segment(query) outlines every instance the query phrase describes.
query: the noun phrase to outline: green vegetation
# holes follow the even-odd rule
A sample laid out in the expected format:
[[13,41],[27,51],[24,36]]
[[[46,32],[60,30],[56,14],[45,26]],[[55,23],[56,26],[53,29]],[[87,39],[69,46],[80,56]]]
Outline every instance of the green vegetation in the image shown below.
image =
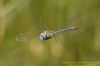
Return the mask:
[[[2,0],[0,2],[0,66],[68,66],[62,62],[78,62],[82,61],[89,62],[93,62],[100,61],[99,55],[100,57],[100,0],[4,0],[6,1]],[[41,41],[39,38],[39,34],[43,31],[48,29],[49,30],[54,30],[63,28],[67,27],[71,27],[69,26],[74,26],[79,28],[78,30],[69,32],[65,32],[58,35],[58,36],[46,41]],[[33,34],[34,38],[32,40],[28,41],[20,42],[21,41],[16,41],[16,36],[20,33],[30,33],[28,32],[33,32]]]

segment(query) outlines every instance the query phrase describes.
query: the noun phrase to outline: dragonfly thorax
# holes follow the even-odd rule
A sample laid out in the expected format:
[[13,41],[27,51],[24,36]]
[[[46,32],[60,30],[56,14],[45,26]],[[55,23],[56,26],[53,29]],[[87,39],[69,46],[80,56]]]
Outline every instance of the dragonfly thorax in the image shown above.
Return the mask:
[[53,33],[48,31],[45,31],[41,33],[40,36],[40,40],[47,40],[53,37],[55,35]]

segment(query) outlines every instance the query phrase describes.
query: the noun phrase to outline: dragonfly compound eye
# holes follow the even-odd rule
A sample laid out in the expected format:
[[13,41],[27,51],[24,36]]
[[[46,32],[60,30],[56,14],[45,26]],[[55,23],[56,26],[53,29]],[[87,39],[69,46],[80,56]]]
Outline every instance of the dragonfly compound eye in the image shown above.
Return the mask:
[[47,37],[45,33],[41,33],[40,36],[40,40],[45,40]]

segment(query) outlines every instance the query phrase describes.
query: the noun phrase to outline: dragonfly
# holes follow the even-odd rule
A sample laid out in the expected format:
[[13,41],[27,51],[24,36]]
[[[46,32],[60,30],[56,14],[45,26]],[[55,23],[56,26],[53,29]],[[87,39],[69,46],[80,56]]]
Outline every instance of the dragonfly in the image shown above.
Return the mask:
[[[68,27],[70,28],[65,28],[53,31],[46,30],[40,33],[39,36],[40,40],[48,40],[58,35],[59,33],[69,31],[77,30],[79,28],[77,27]],[[33,35],[34,36],[32,33],[30,34],[31,33],[27,34],[19,33],[21,34],[17,35],[16,40],[19,41],[24,41],[33,39]]]
[[[47,29],[45,30],[44,31],[39,33],[38,35],[40,40],[48,40],[54,37],[55,37],[60,33],[68,31],[73,31],[78,29],[78,27],[67,27],[61,29],[55,30],[54,31],[48,30],[48,27],[43,23],[42,16],[39,17],[40,22],[39,20],[40,24],[42,24],[42,28]],[[35,36],[34,33],[21,33],[16,36],[16,41],[25,41],[32,40],[34,37]],[[74,22],[74,23],[78,23],[76,22]],[[71,24],[69,25],[71,26]],[[42,22],[41,23],[41,21],[42,21]],[[71,23],[71,22],[70,21],[70,23]],[[72,22],[72,23],[73,23],[73,22]]]

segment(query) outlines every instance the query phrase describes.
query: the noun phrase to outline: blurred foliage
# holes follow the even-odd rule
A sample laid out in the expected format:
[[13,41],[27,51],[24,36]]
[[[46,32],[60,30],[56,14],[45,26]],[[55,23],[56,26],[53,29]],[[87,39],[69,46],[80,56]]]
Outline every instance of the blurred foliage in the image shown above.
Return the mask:
[[[74,62],[85,61],[89,62],[93,61],[98,61],[100,60],[99,56],[100,58],[100,0],[0,0],[0,66],[66,66],[66,64],[61,63],[64,62]],[[79,29],[75,31],[67,32],[62,33],[58,35],[58,36],[46,41],[43,41],[39,40],[39,35],[42,31],[47,30],[54,30],[63,28],[67,27],[71,27],[70,26],[78,27]],[[32,40],[23,42],[17,41],[16,40],[16,36],[20,33],[30,33],[28,32],[32,32],[34,37]]]

